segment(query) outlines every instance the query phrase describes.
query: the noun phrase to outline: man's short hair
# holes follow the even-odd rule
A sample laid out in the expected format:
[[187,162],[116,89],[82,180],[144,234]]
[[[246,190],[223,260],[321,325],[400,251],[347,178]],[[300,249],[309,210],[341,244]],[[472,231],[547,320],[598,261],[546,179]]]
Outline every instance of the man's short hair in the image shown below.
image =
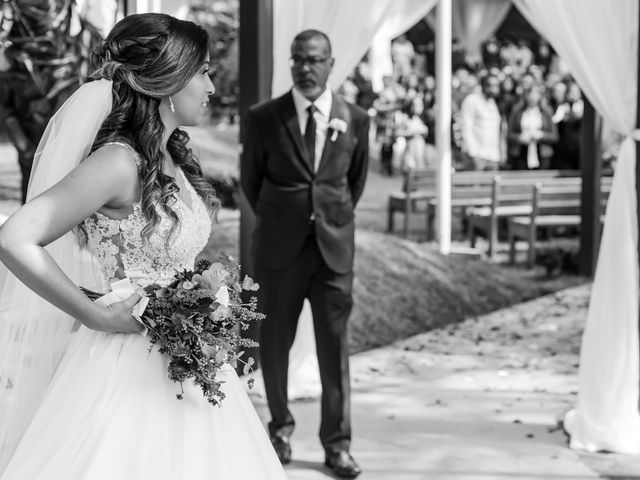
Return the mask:
[[487,73],[482,76],[481,75],[480,82],[481,86],[483,89],[487,87],[490,79],[495,79],[499,81],[499,77],[495,74],[491,72],[487,72]]
[[321,38],[325,40],[327,44],[329,51],[330,55],[332,51],[331,44],[329,37],[325,33],[318,30],[313,29],[309,29],[301,32],[297,34],[294,38],[292,42],[291,47],[298,42],[303,42],[309,40],[313,38]]

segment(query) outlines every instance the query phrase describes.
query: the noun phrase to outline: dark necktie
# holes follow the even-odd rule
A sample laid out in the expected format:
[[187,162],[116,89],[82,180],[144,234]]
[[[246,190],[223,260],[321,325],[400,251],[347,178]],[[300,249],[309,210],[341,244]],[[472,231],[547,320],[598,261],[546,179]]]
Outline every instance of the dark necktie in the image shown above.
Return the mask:
[[315,170],[315,149],[316,127],[316,122],[314,116],[314,112],[318,111],[317,107],[313,103],[307,109],[308,117],[305,129],[304,136],[306,146],[309,157],[311,163],[311,167]]

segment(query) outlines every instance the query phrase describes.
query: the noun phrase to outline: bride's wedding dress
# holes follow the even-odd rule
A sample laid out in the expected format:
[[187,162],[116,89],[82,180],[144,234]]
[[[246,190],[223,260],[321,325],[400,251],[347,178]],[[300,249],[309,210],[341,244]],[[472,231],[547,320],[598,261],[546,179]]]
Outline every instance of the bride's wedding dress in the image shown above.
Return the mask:
[[[181,387],[167,378],[167,361],[141,336],[97,332],[81,326],[75,333],[35,414],[5,470],[0,476],[1,480],[203,480],[286,479],[284,472],[243,384],[230,366],[223,372],[225,397],[220,408],[211,406],[204,398],[199,388],[189,381],[184,384],[184,400],[175,399]],[[160,212],[161,221],[147,243],[143,243],[140,233],[146,223],[139,203],[133,205],[133,214],[122,220],[111,219],[97,212],[84,222],[90,250],[98,260],[107,279],[128,277],[137,288],[154,283],[167,284],[177,270],[192,268],[196,256],[206,244],[211,228],[210,219],[205,206],[183,173],[178,171],[186,190],[174,205],[182,224],[166,249],[164,244],[172,224],[167,216]]]

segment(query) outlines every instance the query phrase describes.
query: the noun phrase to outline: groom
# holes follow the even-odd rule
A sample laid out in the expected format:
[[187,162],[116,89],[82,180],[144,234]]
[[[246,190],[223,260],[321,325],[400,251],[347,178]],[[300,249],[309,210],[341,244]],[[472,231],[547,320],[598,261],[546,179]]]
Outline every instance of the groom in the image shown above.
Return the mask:
[[350,415],[350,389],[347,336],[347,321],[352,308],[352,294],[354,247],[354,208],[363,191],[367,172],[369,118],[365,111],[332,94],[326,83],[334,63],[329,39],[323,32],[307,30],[298,34],[292,42],[290,64],[294,87],[283,96],[251,108],[247,115],[243,145],[241,186],[256,216],[253,246],[256,279],[261,283],[261,307],[266,316],[260,332],[261,361],[267,398],[272,418],[269,427],[272,442],[283,464],[291,461],[290,439],[295,423],[287,402],[288,355],[295,336],[298,318],[305,298],[309,299],[313,315],[316,345],[322,388],[320,439],[325,450],[325,464],[341,477],[354,478],[362,471],[349,452],[351,438]]

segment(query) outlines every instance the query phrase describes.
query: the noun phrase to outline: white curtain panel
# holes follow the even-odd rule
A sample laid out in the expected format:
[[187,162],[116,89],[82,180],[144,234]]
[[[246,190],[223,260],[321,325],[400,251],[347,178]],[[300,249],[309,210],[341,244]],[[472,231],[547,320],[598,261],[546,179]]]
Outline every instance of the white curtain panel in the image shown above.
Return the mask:
[[[640,453],[640,417],[638,411],[639,379],[638,302],[637,206],[635,188],[635,142],[629,137],[624,142],[619,153],[618,163],[606,214],[605,224],[580,355],[579,393],[577,407],[565,415],[565,427],[571,435],[571,447],[591,451],[604,450],[633,454]],[[528,21],[547,38],[559,55],[567,63],[572,74],[597,111],[620,132],[630,135],[634,129],[636,110],[638,58],[638,0],[512,0]]]
[[114,25],[121,17],[118,13],[118,6],[116,0],[76,0],[76,5],[81,16],[87,20],[99,30],[103,37],[105,38]]
[[369,61],[371,72],[371,78],[374,90],[377,92],[382,89],[382,77],[393,73],[393,67],[391,53],[391,40],[405,32],[428,14],[437,4],[439,0],[420,0],[419,4],[407,9],[398,9],[388,16],[386,20],[375,34],[371,43],[371,49],[369,55]]
[[[500,26],[506,17],[512,5],[510,0],[452,0],[452,36],[458,39],[467,52],[467,58],[473,62],[480,60],[481,56],[480,48],[482,43],[491,37]],[[435,11],[425,19],[432,30],[436,28],[436,22]]]
[[415,22],[429,11],[428,4],[432,7],[436,0],[273,0],[273,69],[272,96],[276,97],[287,91],[292,86],[289,64],[291,42],[296,34],[303,30],[312,28],[322,31],[328,35],[331,41],[335,63],[330,79],[331,89],[336,90],[371,46],[374,36],[389,19],[404,18],[410,27],[410,19],[416,18]]
[[453,36],[458,38],[467,53],[467,58],[474,63],[481,60],[480,45],[495,32],[505,19],[512,5],[509,0],[453,0],[452,5],[452,28]]

